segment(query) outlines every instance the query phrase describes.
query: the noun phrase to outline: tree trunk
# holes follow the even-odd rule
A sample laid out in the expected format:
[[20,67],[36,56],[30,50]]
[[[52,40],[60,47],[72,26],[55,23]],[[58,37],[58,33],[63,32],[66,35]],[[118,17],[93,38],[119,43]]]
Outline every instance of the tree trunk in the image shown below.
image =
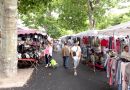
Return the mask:
[[92,30],[95,28],[95,22],[93,14],[93,9],[94,9],[92,5],[93,2],[89,0],[87,0],[88,10],[89,23],[89,29]]
[[1,13],[0,18],[2,22],[0,23],[1,25],[1,47],[0,54],[1,52],[0,63],[0,78],[7,77],[11,77],[16,75],[17,73],[17,29],[16,25],[17,19],[17,0],[0,0],[0,5]]

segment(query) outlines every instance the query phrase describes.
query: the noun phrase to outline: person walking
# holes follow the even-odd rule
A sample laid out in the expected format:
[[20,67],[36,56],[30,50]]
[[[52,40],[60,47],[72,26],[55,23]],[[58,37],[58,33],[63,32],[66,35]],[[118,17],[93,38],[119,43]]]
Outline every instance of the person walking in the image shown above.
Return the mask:
[[74,64],[74,75],[77,76],[77,68],[79,64],[81,57],[81,49],[79,45],[78,46],[79,42],[75,42],[74,46],[71,48],[71,56],[73,60]]
[[50,61],[52,57],[52,46],[50,42],[49,41],[46,45],[46,49],[44,50],[45,58],[46,66],[44,67],[48,67],[50,63]]
[[68,43],[64,43],[64,48],[63,46],[62,51],[63,63],[64,68],[68,68],[68,64],[70,53],[70,49],[68,45],[66,44]]
[[127,60],[125,61],[130,61],[130,58],[129,47],[130,46],[126,45],[124,46],[124,50],[121,54],[121,58]]

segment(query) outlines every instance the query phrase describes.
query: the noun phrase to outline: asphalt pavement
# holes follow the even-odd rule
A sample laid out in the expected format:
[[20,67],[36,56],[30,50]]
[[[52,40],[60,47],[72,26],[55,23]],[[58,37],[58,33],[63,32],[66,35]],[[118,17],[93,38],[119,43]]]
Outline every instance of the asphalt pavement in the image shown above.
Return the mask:
[[54,69],[50,68],[45,68],[45,64],[44,63],[39,66],[38,65],[38,70],[35,70],[31,78],[25,86],[20,88],[16,88],[2,89],[3,90],[118,90],[114,87],[110,87],[108,84],[106,76],[106,72],[104,71],[96,70],[95,74],[91,68],[82,64],[79,65],[78,70],[78,75],[76,76],[73,75],[73,71],[72,60],[70,59],[69,65],[69,69],[67,69],[63,68],[62,63],[62,58],[60,53],[55,53],[54,52],[53,57],[57,61],[59,65],[58,68]]

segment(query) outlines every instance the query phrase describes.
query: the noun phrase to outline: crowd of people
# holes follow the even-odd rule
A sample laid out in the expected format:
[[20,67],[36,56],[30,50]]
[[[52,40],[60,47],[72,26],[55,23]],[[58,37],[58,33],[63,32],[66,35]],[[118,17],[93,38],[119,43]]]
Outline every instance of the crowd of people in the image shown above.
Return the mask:
[[[69,68],[69,64],[68,64],[70,59],[72,58],[73,59],[73,63],[74,67],[73,66],[74,70],[74,75],[77,76],[77,68],[79,64],[81,57],[81,49],[79,45],[79,42],[77,41],[76,40],[73,46],[69,46],[68,43],[69,42],[64,42],[63,44],[65,45],[62,45],[61,50],[62,55],[63,59],[63,66],[66,70],[67,69]],[[44,53],[46,65],[45,67],[55,66],[54,65],[54,63],[53,64],[52,61],[53,59],[53,62],[55,61],[55,65],[57,65],[56,61],[54,60],[52,56],[53,51],[53,47],[52,43],[48,42],[45,44],[45,47]]]
[[[70,68],[69,67],[69,61],[72,60],[73,60],[73,64],[74,74],[76,77],[77,73],[77,68],[81,59],[83,58],[83,51],[88,52],[88,48],[87,49],[82,47],[84,46],[79,44],[81,44],[77,38],[77,40],[73,40],[73,43],[70,39],[63,42],[58,40],[47,40],[49,39],[43,40],[46,42],[42,43],[42,44],[41,48],[43,53],[40,53],[45,55],[43,55],[44,57],[46,66],[45,64],[45,67],[55,66],[54,67],[58,65],[56,61],[57,60],[54,60],[52,53],[53,55],[53,51],[55,52],[60,51],[61,51],[61,52],[63,59],[63,67],[66,69]],[[90,49],[89,52],[90,50],[89,55],[87,52],[87,56],[91,57],[86,59],[90,60],[93,63],[95,63],[95,61],[98,61],[96,57],[97,54],[99,58],[101,56],[100,60],[103,61],[103,65],[107,58],[107,57],[106,53],[107,54],[111,51],[113,50],[109,50],[101,49],[101,53],[99,54],[95,53],[94,47],[93,49]],[[124,46],[124,50],[120,55],[120,56],[123,60],[130,61],[130,59],[129,46],[127,45]],[[18,50],[19,51],[20,51],[24,50],[20,48],[22,50],[19,50],[19,47]],[[105,55],[105,59],[103,56]],[[23,58],[22,56],[19,58]],[[27,56],[26,54],[25,56]],[[103,58],[104,60],[102,60]],[[102,62],[101,63],[102,66]]]

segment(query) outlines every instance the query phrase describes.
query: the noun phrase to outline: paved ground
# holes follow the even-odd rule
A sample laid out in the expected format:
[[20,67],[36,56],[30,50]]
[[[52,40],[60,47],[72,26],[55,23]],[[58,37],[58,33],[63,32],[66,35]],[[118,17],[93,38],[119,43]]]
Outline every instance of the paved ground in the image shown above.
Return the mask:
[[[32,77],[28,83],[28,84],[21,88],[4,89],[1,90],[117,90],[114,88],[108,86],[106,78],[106,73],[102,71],[96,71],[96,73],[93,72],[91,68],[88,67],[81,64],[78,69],[78,76],[74,76],[73,73],[72,67],[70,64],[70,69],[64,69],[62,66],[62,59],[60,54],[54,53],[54,58],[58,61],[59,65],[60,66],[56,69],[47,68],[43,67],[45,66],[44,64],[39,66],[37,71],[34,72],[32,76]],[[70,63],[72,63],[71,61]]]
[[[30,78],[31,77],[34,70],[34,68],[28,68],[26,69],[18,69],[18,72],[16,76],[11,78],[0,78],[0,88],[6,88],[17,87],[23,87],[27,82]],[[2,90],[3,90],[4,89],[2,89]]]

